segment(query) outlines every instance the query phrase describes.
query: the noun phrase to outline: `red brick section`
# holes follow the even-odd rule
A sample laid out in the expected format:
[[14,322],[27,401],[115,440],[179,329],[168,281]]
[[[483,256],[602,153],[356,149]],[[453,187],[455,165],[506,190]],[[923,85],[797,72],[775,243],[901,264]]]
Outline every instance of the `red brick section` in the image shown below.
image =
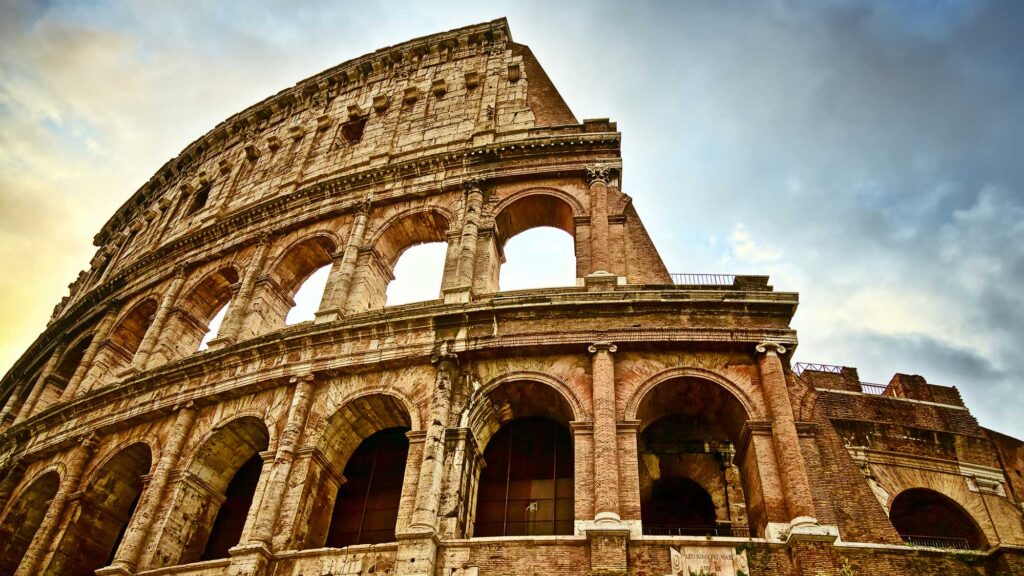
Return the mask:
[[991,430],[984,429],[985,433],[995,447],[1000,462],[1000,466],[1005,471],[1010,495],[1017,503],[1024,502],[1024,442],[1015,438],[1010,437]]
[[772,433],[788,509],[791,518],[804,517],[815,518],[815,512],[808,478],[803,457],[800,450],[800,445],[782,363],[778,355],[782,351],[781,346],[769,343],[758,347],[759,356],[758,363],[764,398],[772,418]]
[[612,356],[617,347],[609,342],[596,342],[588,348],[592,356],[592,384],[594,419],[594,431],[595,517],[619,517],[619,507],[618,448],[615,412],[615,392],[614,361]]

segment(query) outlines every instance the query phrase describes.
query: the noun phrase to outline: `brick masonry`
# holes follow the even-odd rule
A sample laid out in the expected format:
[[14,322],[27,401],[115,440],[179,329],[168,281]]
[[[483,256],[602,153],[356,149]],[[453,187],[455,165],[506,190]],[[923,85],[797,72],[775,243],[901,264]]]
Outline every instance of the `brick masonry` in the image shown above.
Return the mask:
[[[620,136],[613,121],[576,119],[528,47],[514,42],[504,19],[400,43],[332,68],[229,118],[168,162],[122,206],[96,236],[97,254],[56,309],[46,329],[0,383],[0,574],[212,574],[667,575],[701,569],[671,559],[739,558],[714,568],[715,574],[1014,574],[1024,572],[1024,443],[980,427],[956,391],[907,374],[868,394],[852,368],[791,366],[797,294],[774,291],[764,277],[737,277],[730,284],[674,285],[621,183]],[[561,535],[473,537],[478,488],[489,440],[511,422],[528,416],[552,419],[572,435],[572,528]],[[377,431],[406,428],[409,447],[392,542],[325,548],[347,462],[363,441]],[[498,279],[507,239],[536,226],[555,226],[573,238],[577,286],[500,293]],[[904,494],[935,494],[976,531],[973,551],[906,544],[890,515]],[[709,492],[715,532],[689,536],[646,523],[644,506],[659,479],[686,474]],[[388,308],[384,295],[398,258],[408,246],[435,240],[449,245],[437,300]],[[253,500],[236,518],[237,542],[226,556],[204,559],[208,542],[229,528],[216,523],[238,471],[256,459]],[[322,265],[332,269],[316,321],[284,326],[298,286]],[[648,427],[666,417],[688,422],[669,446]],[[227,317],[208,351],[195,352],[214,314],[228,303]]]

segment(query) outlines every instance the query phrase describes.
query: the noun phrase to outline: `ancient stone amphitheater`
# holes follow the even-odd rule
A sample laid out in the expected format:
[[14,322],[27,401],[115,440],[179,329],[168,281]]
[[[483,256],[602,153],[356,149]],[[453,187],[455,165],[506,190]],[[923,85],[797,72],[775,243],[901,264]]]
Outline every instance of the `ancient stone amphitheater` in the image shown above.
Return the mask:
[[[797,294],[774,291],[764,276],[669,275],[621,185],[620,134],[609,120],[576,120],[527,46],[513,42],[504,19],[409,41],[339,65],[230,117],[165,165],[119,209],[94,239],[100,248],[44,331],[0,383],[0,574],[373,575],[978,574],[1024,574],[1023,443],[980,427],[954,389],[900,374],[884,387],[860,383],[853,368],[791,364]],[[576,251],[575,286],[511,292],[497,289],[504,248],[511,237],[541,225],[569,233]],[[442,279],[435,300],[386,307],[386,290],[404,250],[427,241],[448,244]],[[315,320],[285,325],[296,291],[314,271],[331,270]],[[227,307],[215,339],[198,351],[214,316]]]

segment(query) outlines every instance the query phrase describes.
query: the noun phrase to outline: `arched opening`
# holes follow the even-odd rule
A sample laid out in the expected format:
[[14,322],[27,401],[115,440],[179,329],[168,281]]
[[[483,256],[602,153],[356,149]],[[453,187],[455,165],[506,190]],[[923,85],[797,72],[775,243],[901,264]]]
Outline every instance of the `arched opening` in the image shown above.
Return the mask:
[[912,545],[943,548],[982,549],[987,547],[987,541],[976,523],[967,512],[951,499],[933,490],[921,488],[913,488],[900,493],[893,501],[890,510],[890,519],[893,525],[904,541]]
[[573,286],[581,273],[576,257],[574,211],[572,205],[564,199],[553,194],[538,192],[520,197],[501,209],[495,219],[497,230],[497,243],[499,251],[503,256],[498,276],[498,284],[501,290],[510,290],[558,286]]
[[539,535],[572,534],[575,516],[575,482],[574,449],[568,425],[573,419],[573,412],[567,401],[553,387],[540,382],[524,380],[507,382],[493,388],[479,398],[473,412],[468,415],[468,425],[477,443],[484,447],[483,458],[485,465],[482,471],[475,469],[467,472],[478,477],[473,479],[475,499],[472,536]]
[[60,478],[56,472],[51,471],[36,479],[8,508],[0,523],[0,574],[13,574],[22,560],[50,505],[58,489]]
[[448,244],[441,242],[432,242],[413,246],[406,250],[398,257],[393,270],[393,279],[388,285],[386,291],[386,306],[391,306],[435,299],[439,298]]
[[337,547],[352,545],[395,541],[398,518],[408,518],[412,509],[400,514],[409,448],[405,433],[412,427],[412,418],[402,402],[388,394],[375,393],[353,399],[328,418],[316,446],[321,458],[311,458],[309,464],[313,486],[308,496],[312,502],[312,511],[302,533],[296,537],[298,548]]
[[227,266],[207,275],[183,298],[167,321],[159,344],[152,354],[149,363],[151,368],[171,360],[187,356],[201,349],[205,348],[205,344],[216,336],[221,322],[227,313],[234,289],[239,281],[239,276],[235,267]]
[[69,346],[59,360],[55,370],[42,382],[36,382],[35,385],[44,387],[33,406],[24,405],[22,410],[29,410],[32,412],[25,415],[26,418],[38,413],[46,407],[59,400],[71,379],[81,364],[85,354],[93,339],[91,334],[80,338]]
[[742,459],[736,459],[736,447],[748,415],[736,398],[715,383],[695,378],[680,378],[661,383],[652,389],[641,403],[637,415],[641,422],[638,444],[638,467],[642,526],[645,534],[660,535],[749,536],[748,515],[761,523],[763,515],[760,506],[748,511],[747,493],[755,493],[759,485],[754,450],[747,450]]
[[81,390],[86,391],[91,389],[98,383],[110,382],[120,372],[131,365],[135,355],[153,319],[158,307],[157,300],[148,298],[132,307],[120,320],[99,348],[89,369],[88,375],[81,385]]
[[[346,307],[349,312],[359,312],[376,309],[417,298],[421,300],[439,298],[441,290],[440,276],[446,263],[436,255],[441,248],[431,247],[413,251],[409,249],[423,244],[442,243],[446,251],[449,221],[442,213],[431,210],[408,213],[390,222],[371,240],[372,250],[361,250],[357,264],[357,272]],[[402,271],[402,278],[409,276],[413,283],[403,288],[404,282],[389,290],[389,285],[397,278],[396,267],[400,257],[404,268],[410,267],[410,272]]]
[[79,502],[80,513],[75,514],[67,530],[60,534],[54,553],[44,573],[53,576],[66,574],[87,575],[111,562],[140,496],[143,485],[143,476],[149,472],[151,464],[151,454],[148,445],[138,442],[124,449],[102,466],[88,483]]
[[229,549],[238,543],[246,523],[251,505],[262,470],[262,459],[260,453],[266,451],[269,443],[269,433],[263,421],[253,417],[243,417],[231,421],[217,429],[197,450],[181,476],[169,506],[170,514],[166,525],[179,526],[180,530],[163,531],[151,568],[191,563],[200,560],[226,557]]
[[188,217],[202,210],[207,204],[211,188],[211,184],[204,184],[189,197],[186,200],[186,207],[185,216]]
[[408,428],[398,427],[379,431],[362,441],[347,463],[343,473],[346,481],[338,490],[325,546],[338,548],[358,544],[372,544],[395,541],[395,529],[397,521],[409,444],[406,434]]
[[[312,319],[319,306],[337,247],[334,241],[325,236],[314,236],[298,243],[288,249],[273,267],[268,282],[261,287],[253,307],[260,310],[260,318],[253,321],[251,327],[243,326],[243,337]],[[262,330],[256,325],[260,320],[264,326]]]
[[487,464],[480,477],[474,535],[479,537],[572,534],[574,519],[574,486],[572,441],[568,429],[554,421],[543,417],[532,417],[515,420],[505,425],[491,439],[484,453],[484,460]]

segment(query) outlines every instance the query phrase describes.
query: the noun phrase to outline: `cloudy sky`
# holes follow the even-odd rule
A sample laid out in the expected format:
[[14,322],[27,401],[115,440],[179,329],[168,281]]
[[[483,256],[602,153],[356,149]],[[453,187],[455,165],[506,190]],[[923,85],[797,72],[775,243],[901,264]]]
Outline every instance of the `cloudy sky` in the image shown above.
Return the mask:
[[[229,115],[334,64],[410,38],[507,15],[515,40],[530,45],[578,118],[611,117],[623,132],[624,182],[671,272],[768,273],[777,289],[800,291],[802,301],[794,323],[802,338],[796,360],[858,366],[865,381],[886,382],[895,371],[920,374],[936,384],[957,385],[983,425],[1024,438],[1024,139],[1024,2],[982,2],[556,2],[405,2],[297,3],[271,2],[3,2],[0,14],[0,362],[4,371],[42,330],[51,310],[92,255],[91,238],[115,209],[164,162]],[[548,246],[540,231],[509,256],[510,268]],[[511,288],[523,273],[506,268],[502,283]]]

